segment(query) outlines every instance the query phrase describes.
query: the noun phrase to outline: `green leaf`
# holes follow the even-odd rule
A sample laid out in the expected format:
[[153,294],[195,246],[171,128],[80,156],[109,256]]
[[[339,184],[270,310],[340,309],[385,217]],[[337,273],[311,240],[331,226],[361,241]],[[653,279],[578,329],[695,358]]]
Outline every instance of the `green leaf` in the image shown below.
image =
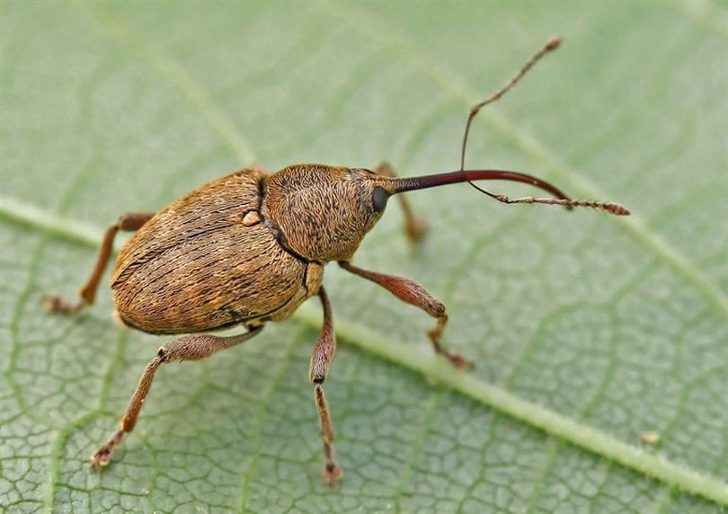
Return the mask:
[[[728,505],[728,333],[728,274],[726,266],[726,9],[719,3],[292,3],[4,3],[0,4],[2,196],[0,202],[2,289],[0,416],[0,505],[5,511],[26,511],[487,512],[716,512]],[[332,488],[323,484],[321,446],[307,367],[321,317],[315,301],[243,346],[203,361],[162,367],[137,427],[102,474],[88,471],[88,457],[114,429],[144,365],[167,339],[120,329],[111,322],[111,297],[103,287],[97,306],[75,319],[45,315],[38,300],[49,291],[71,296],[90,270],[103,228],[123,212],[159,209],[179,195],[230,170],[255,163],[273,170],[298,161],[366,167],[386,158],[405,176],[455,169],[466,109],[502,83],[551,35],[559,33],[566,43],[500,103],[483,111],[471,134],[469,166],[521,170],[543,176],[576,197],[623,202],[634,214],[625,220],[585,210],[569,213],[547,206],[503,206],[462,185],[413,193],[414,208],[429,221],[430,233],[421,248],[410,249],[401,233],[401,213],[393,206],[356,254],[359,266],[415,278],[446,303],[450,317],[445,343],[476,361],[476,370],[460,374],[432,355],[424,334],[433,321],[377,287],[333,267],[326,272],[341,347],[325,386],[337,432],[336,450],[346,477]],[[647,430],[660,433],[654,446],[639,440]],[[526,187],[497,186],[510,194],[533,193]]]

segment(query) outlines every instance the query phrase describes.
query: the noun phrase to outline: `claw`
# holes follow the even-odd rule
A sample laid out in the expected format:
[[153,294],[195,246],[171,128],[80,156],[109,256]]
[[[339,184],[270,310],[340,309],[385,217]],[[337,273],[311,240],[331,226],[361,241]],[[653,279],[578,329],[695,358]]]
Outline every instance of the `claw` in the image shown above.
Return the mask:
[[324,475],[324,480],[328,485],[332,485],[343,477],[343,470],[334,463],[328,463],[325,468]]
[[71,302],[57,295],[44,295],[41,299],[41,304],[46,311],[50,313],[56,313],[66,315],[73,315],[78,313],[85,306],[85,302]]
[[474,368],[474,364],[472,361],[457,353],[449,351],[446,351],[443,355],[457,368],[462,370]]
[[101,446],[91,457],[91,469],[95,471],[102,467],[108,466],[111,456],[115,448],[121,443],[124,433],[123,431],[119,430],[110,437],[108,441]]
[[428,228],[427,223],[423,220],[419,218],[414,218],[411,223],[408,223],[406,227],[406,235],[410,242],[414,243],[418,243],[423,237],[426,233]]

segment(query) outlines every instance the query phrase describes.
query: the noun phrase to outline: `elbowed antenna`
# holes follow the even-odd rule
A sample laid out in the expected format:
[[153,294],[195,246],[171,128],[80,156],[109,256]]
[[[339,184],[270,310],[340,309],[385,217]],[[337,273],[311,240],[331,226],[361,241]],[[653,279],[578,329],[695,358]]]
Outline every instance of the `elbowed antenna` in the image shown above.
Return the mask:
[[[529,59],[526,63],[506,84],[481,102],[471,106],[466,123],[461,150],[459,171],[409,178],[389,179],[392,187],[387,191],[391,194],[462,182],[468,182],[471,186],[485,194],[503,203],[512,204],[518,203],[559,205],[569,209],[576,207],[589,207],[603,210],[614,215],[622,216],[630,214],[629,210],[617,203],[576,200],[571,199],[560,190],[548,182],[520,172],[497,170],[464,170],[465,155],[470,128],[474,118],[483,107],[500,99],[518,83],[542,57],[559,47],[562,42],[561,37],[553,37],[542,48]],[[526,183],[551,193],[555,198],[521,197],[512,199],[505,195],[492,193],[473,183],[480,180],[502,180]]]
[[460,165],[460,170],[464,170],[465,164],[465,156],[468,138],[472,121],[482,108],[497,101],[516,86],[521,79],[531,70],[536,63],[548,53],[557,49],[563,41],[561,37],[557,36],[552,38],[536,53],[521,68],[505,85],[493,93],[486,99],[474,105],[470,108],[466,124],[461,148]]
[[[467,182],[482,192],[503,203],[511,204],[518,203],[536,203],[562,206],[570,209],[576,207],[589,207],[603,210],[615,215],[621,216],[630,214],[629,210],[617,203],[576,200],[571,199],[560,190],[551,184],[545,181],[530,175],[518,172],[501,170],[463,170],[417,177],[389,179],[393,187],[388,192],[392,194],[414,190],[422,189],[463,182]],[[522,197],[512,199],[505,195],[491,193],[477,186],[472,182],[479,180],[500,180],[520,182],[532,185],[553,194],[555,198]]]

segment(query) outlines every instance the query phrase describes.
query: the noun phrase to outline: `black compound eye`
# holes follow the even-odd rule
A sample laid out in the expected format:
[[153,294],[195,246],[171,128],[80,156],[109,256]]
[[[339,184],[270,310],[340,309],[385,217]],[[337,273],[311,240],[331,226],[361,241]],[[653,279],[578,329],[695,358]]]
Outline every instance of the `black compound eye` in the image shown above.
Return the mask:
[[376,212],[383,212],[387,204],[388,199],[390,195],[381,187],[378,186],[374,188],[372,197],[373,207]]

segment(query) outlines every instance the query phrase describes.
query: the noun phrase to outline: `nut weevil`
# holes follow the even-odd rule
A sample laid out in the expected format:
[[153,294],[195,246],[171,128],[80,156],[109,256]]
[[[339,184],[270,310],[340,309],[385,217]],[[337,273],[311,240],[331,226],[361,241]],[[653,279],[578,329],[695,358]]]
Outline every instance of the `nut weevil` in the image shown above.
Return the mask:
[[[469,367],[470,361],[441,345],[440,339],[448,318],[445,306],[414,281],[361,269],[350,262],[362,239],[383,215],[389,196],[398,194],[405,214],[407,236],[415,242],[424,232],[424,224],[413,215],[403,192],[465,181],[500,202],[553,204],[565,207],[594,207],[619,216],[630,212],[619,204],[572,200],[548,182],[519,172],[495,170],[465,170],[464,158],[471,122],[482,107],[497,100],[510,90],[542,56],[558,47],[562,39],[554,38],[532,57],[506,85],[470,109],[463,137],[459,171],[409,178],[397,178],[388,164],[382,164],[374,170],[310,164],[292,165],[270,175],[251,167],[208,183],[156,213],[126,213],[107,229],[92,273],[80,292],[81,300],[74,304],[54,295],[43,297],[49,311],[71,314],[93,304],[99,282],[111,255],[114,237],[119,230],[136,232],[120,251],[110,281],[118,317],[127,326],[153,334],[188,334],[161,347],[145,368],[120,423],[120,427],[91,457],[93,468],[107,465],[115,448],[134,427],[158,367],[167,362],[205,359],[216,352],[241,344],[260,332],[267,321],[280,321],[291,315],[304,300],[317,295],[323,307],[323,326],[314,346],[309,369],[323,442],[325,481],[331,484],[343,474],[334,457],[334,431],[323,385],[336,350],[331,307],[322,282],[324,265],[335,260],[343,269],[384,287],[401,300],[418,307],[437,320],[428,335],[434,350],[459,368]],[[552,193],[553,198],[511,197],[486,191],[472,182],[480,180],[501,180],[523,182]],[[223,337],[201,333],[230,328],[238,324],[247,329],[241,334]]]

